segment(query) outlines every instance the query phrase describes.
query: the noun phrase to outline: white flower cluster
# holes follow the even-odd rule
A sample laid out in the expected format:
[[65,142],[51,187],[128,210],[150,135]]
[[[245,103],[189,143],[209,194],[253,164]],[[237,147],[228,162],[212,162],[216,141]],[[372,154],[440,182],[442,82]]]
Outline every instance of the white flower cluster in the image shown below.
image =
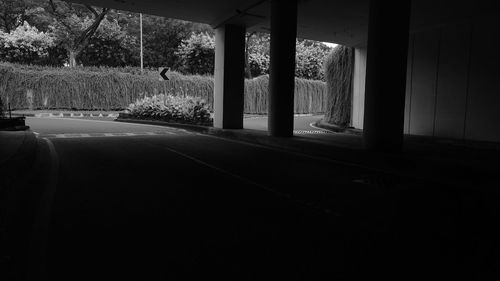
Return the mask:
[[5,53],[5,56],[31,56],[35,55],[39,57],[47,56],[48,54],[47,50],[54,45],[55,38],[49,33],[41,32],[35,27],[29,25],[26,21],[25,23],[9,33],[7,33],[0,31],[0,48],[5,50],[1,53]]

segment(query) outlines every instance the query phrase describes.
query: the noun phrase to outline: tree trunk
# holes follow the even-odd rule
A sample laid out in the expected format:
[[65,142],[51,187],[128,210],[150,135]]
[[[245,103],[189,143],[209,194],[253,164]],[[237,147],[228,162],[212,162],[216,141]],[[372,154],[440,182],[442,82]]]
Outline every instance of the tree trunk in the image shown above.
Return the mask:
[[77,66],[76,61],[76,56],[78,55],[77,51],[73,50],[68,50],[68,59],[69,67],[73,68]]
[[250,70],[249,59],[249,48],[250,40],[253,35],[255,35],[255,32],[251,32],[253,33],[248,34],[246,39],[245,46],[245,78],[250,79],[252,78],[251,69]]

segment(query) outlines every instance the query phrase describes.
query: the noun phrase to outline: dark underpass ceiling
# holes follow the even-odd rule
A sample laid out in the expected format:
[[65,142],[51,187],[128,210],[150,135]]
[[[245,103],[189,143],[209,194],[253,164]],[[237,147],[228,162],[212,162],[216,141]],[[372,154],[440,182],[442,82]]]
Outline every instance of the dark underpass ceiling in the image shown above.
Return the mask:
[[[241,24],[246,25],[248,29],[269,32],[270,0],[130,0],[65,0],[72,2],[85,3],[101,7],[106,7],[135,12],[139,12],[172,18],[209,24],[214,28],[224,23]],[[369,0],[299,0],[297,35],[300,38],[329,42],[355,47],[366,44],[368,20]],[[488,14],[497,14],[499,10],[494,0],[461,1],[447,0],[413,0],[412,4],[411,29],[414,32],[431,27],[446,25],[453,22],[462,22]]]

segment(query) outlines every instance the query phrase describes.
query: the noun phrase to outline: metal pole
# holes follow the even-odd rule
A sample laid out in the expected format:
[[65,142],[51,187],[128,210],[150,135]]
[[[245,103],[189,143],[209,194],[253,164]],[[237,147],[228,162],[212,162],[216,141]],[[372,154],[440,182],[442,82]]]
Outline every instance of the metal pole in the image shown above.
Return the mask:
[[141,70],[141,74],[143,74],[143,37],[142,20],[142,13],[140,13],[140,58]]

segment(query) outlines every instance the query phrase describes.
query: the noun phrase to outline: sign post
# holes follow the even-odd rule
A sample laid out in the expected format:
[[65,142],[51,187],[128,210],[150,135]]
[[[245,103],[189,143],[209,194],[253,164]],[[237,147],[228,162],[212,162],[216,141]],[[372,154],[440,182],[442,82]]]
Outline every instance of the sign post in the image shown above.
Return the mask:
[[[159,67],[159,81],[168,81],[170,80],[167,75],[167,72],[171,69],[169,68],[163,67]],[[167,94],[166,83],[163,83],[164,87],[164,92],[165,96]]]
[[170,80],[167,75],[167,72],[171,69],[169,68],[163,67],[159,67],[159,72],[160,78],[159,76],[159,81],[166,81]]

